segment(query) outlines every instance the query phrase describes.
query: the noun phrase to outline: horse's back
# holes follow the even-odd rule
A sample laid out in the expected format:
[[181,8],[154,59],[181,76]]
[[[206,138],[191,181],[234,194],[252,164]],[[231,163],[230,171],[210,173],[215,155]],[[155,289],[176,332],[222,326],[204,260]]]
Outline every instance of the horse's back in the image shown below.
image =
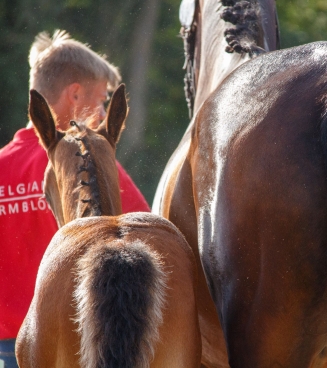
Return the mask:
[[[211,96],[199,112],[196,123],[195,190],[199,204],[200,237],[200,247],[205,270],[217,308],[221,316],[229,351],[230,363],[233,367],[271,367],[274,362],[282,366],[299,367],[319,366],[325,362],[323,352],[327,342],[327,330],[325,322],[327,286],[326,229],[327,212],[326,125],[327,62],[327,43],[320,42],[264,55],[240,67]],[[205,164],[213,169],[208,171]]]

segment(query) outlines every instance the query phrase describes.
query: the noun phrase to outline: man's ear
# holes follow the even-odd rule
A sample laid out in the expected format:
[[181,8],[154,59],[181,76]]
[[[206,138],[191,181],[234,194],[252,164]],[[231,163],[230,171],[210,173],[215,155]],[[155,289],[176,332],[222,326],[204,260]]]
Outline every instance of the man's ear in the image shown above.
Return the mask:
[[44,97],[39,93],[35,90],[30,90],[29,114],[30,118],[33,124],[42,144],[46,150],[54,143],[55,143],[61,139],[63,135],[56,131],[54,119],[52,115],[51,111]]
[[79,102],[80,95],[82,90],[82,85],[79,83],[75,82],[66,87],[67,91],[67,97],[71,105],[74,106]]
[[124,124],[128,114],[128,109],[126,97],[125,92],[125,84],[120,84],[115,91],[112,96],[105,121],[99,126],[98,131],[99,133],[105,127],[106,132],[109,139],[113,141],[115,145],[118,141],[121,133],[124,128]]

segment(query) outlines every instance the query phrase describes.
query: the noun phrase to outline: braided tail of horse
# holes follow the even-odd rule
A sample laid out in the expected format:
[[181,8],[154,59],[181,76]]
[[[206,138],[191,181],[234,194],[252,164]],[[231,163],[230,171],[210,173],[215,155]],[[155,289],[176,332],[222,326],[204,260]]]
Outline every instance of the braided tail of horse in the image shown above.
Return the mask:
[[138,242],[126,246],[118,242],[113,245],[103,246],[101,250],[97,249],[90,249],[79,261],[77,275],[77,287],[75,293],[75,297],[77,305],[77,316],[76,320],[81,338],[81,366],[91,368],[117,368],[148,367],[154,353],[154,345],[158,338],[158,327],[161,323],[165,296],[165,274],[159,256],[146,245]]

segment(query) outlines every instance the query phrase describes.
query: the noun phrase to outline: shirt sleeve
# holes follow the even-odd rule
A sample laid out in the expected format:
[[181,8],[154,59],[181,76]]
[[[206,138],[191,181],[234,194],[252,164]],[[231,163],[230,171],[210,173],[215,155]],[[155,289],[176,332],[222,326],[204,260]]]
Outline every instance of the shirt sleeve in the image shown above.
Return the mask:
[[131,178],[123,168],[118,161],[116,161],[117,169],[118,169],[120,189],[122,205],[122,209],[123,213],[136,212],[151,212],[150,208],[144,197]]

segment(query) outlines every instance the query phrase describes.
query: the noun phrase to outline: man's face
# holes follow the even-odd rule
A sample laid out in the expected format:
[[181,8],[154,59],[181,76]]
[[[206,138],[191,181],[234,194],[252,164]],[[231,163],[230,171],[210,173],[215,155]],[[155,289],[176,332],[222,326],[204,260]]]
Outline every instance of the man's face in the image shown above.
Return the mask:
[[108,99],[107,85],[107,81],[99,81],[97,82],[88,82],[84,84],[81,88],[74,110],[74,114],[77,119],[83,119],[87,118],[91,115],[93,116],[91,128],[96,128],[105,117],[106,115],[104,104]]

